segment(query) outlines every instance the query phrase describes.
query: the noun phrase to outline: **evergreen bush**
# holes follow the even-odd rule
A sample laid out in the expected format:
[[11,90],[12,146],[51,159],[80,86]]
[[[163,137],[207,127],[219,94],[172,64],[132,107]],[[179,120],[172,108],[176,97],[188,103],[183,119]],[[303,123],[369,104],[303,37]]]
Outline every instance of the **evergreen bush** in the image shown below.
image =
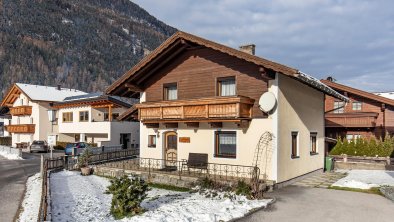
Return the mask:
[[387,133],[384,140],[380,139],[379,140],[374,137],[369,139],[363,138],[359,138],[355,140],[350,140],[338,138],[336,146],[330,151],[330,155],[340,155],[345,154],[351,156],[356,156],[379,157],[387,157],[389,156],[394,157],[394,138]]
[[121,177],[112,179],[110,186],[108,186],[106,193],[113,195],[111,205],[111,214],[117,219],[121,219],[125,217],[129,217],[137,215],[143,213],[144,209],[140,206],[142,202],[147,196],[147,192],[149,189],[147,183],[139,177],[135,176],[131,179],[126,176]]

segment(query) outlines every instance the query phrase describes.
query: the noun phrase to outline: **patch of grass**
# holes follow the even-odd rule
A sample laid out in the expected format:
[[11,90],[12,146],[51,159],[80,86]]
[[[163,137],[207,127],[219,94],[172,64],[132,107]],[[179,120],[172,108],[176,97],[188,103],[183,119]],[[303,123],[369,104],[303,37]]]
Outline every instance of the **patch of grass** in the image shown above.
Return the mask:
[[171,185],[155,183],[148,183],[148,187],[149,186],[153,188],[169,190],[173,191],[182,192],[188,192],[192,189],[181,187],[179,187]]
[[341,187],[335,186],[332,186],[328,187],[328,189],[339,190],[347,191],[360,192],[364,193],[380,195],[383,196],[383,195],[380,191],[378,187],[374,187],[370,189],[361,189],[357,188]]

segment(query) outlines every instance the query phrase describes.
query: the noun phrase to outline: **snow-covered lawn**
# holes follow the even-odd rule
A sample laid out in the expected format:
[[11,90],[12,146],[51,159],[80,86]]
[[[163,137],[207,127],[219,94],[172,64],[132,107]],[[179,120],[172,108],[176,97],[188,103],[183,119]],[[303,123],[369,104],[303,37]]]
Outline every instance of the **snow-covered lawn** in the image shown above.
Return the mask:
[[363,189],[369,189],[373,187],[388,186],[394,186],[394,171],[372,170],[351,170],[347,172],[348,174],[347,176],[339,180],[333,184],[331,186],[345,187]]
[[13,160],[19,160],[23,159],[23,158],[16,154],[11,154],[7,152],[1,151],[0,150],[0,155],[6,158],[6,159]]
[[22,211],[20,215],[19,216],[18,221],[24,222],[28,222],[32,221],[36,222],[38,218],[38,216],[40,205],[42,189],[42,181],[40,177],[40,173],[38,173],[28,178],[26,186],[26,191],[24,199],[22,205]]
[[[148,194],[147,199],[142,203],[142,207],[147,210],[144,214],[120,220],[121,222],[132,221],[139,221],[143,222],[152,221],[166,221],[170,222],[179,221],[217,221],[222,220],[227,221],[233,218],[241,217],[254,208],[266,206],[271,200],[248,200],[242,196],[237,196],[235,200],[231,200],[227,198],[208,198],[198,193],[180,192],[171,191],[153,188]],[[107,187],[110,184],[108,179],[96,176],[90,176],[84,177],[79,175],[79,172],[63,171],[51,175],[52,216],[53,221],[115,221],[110,212],[110,208],[112,195],[104,194]]]

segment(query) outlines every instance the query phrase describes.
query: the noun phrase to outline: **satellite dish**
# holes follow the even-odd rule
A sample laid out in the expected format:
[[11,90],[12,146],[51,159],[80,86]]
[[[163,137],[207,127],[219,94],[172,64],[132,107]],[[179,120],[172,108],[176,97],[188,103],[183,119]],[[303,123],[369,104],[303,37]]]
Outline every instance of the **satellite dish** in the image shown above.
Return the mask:
[[259,107],[263,112],[267,113],[273,110],[276,104],[276,100],[275,95],[271,92],[264,92],[266,93],[262,94],[259,100]]

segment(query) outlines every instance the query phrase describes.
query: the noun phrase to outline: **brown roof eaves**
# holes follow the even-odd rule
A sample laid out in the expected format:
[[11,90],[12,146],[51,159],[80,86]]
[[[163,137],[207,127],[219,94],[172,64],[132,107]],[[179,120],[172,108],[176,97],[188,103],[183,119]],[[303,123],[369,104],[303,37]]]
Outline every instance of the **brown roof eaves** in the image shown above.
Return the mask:
[[130,116],[134,114],[134,113],[138,111],[138,110],[135,106],[134,104],[132,107],[128,109],[124,112],[117,118],[119,121],[123,121],[129,119]]
[[354,88],[344,85],[334,82],[327,80],[322,80],[320,81],[332,88],[346,92],[360,96],[366,98],[373,100],[389,105],[394,106],[394,100],[383,97],[364,91]]
[[106,93],[109,94],[113,93],[114,90],[134,75],[157,56],[161,53],[168,47],[179,39],[183,39],[206,47],[211,48],[236,57],[256,64],[283,74],[288,75],[293,77],[297,75],[298,70],[275,62],[252,55],[229,47],[224,45],[213,42],[185,32],[178,31],[163,43],[150,54],[143,59],[106,89]]

